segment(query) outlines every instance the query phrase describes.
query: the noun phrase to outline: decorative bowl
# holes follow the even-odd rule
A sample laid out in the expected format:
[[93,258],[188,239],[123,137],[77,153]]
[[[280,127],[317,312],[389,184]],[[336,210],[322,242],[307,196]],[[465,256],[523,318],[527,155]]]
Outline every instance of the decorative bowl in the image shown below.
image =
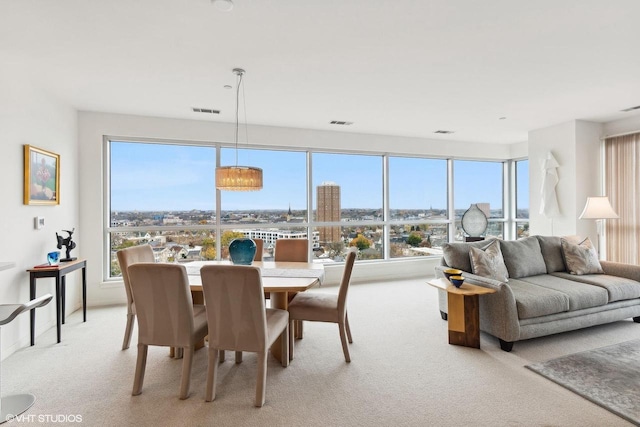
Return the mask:
[[451,276],[449,279],[452,284],[457,288],[458,288],[462,285],[464,281],[464,277],[459,275],[455,276]]
[[462,273],[462,271],[458,269],[447,269],[443,271],[445,276],[448,280],[451,276],[460,276]]

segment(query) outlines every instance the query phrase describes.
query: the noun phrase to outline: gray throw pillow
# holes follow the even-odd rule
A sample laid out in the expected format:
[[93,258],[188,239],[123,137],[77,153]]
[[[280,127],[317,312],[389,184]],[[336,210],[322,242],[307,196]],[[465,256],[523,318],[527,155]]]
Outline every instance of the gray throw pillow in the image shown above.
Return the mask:
[[469,249],[472,247],[482,248],[490,244],[494,239],[489,240],[473,242],[466,242],[444,243],[442,246],[444,260],[447,266],[471,273],[471,267],[469,255]]
[[598,255],[589,238],[587,238],[579,244],[570,243],[567,239],[561,238],[561,246],[567,269],[570,273],[575,275],[596,274],[605,274],[599,262]]
[[542,255],[547,269],[546,273],[560,272],[566,270],[562,253],[561,244],[561,238],[558,236],[536,236],[539,242]]
[[500,246],[504,260],[504,263],[508,271],[510,278],[518,278],[538,275],[547,273],[547,267],[543,257],[538,239],[533,236],[514,241],[500,241]]
[[469,256],[472,268],[472,273],[480,276],[489,278],[503,282],[507,282],[509,276],[501,251],[499,242],[495,240],[484,249],[479,249],[475,247],[470,248]]

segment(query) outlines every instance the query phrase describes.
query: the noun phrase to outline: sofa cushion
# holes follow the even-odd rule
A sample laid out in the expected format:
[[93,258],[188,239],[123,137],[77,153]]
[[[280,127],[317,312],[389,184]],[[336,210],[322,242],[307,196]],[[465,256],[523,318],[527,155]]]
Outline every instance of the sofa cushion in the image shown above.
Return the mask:
[[560,277],[556,275],[546,275],[532,276],[520,279],[521,280],[536,286],[545,288],[565,294],[568,298],[570,311],[578,310],[606,305],[609,301],[608,293],[604,288]]
[[470,260],[469,249],[471,247],[483,248],[496,239],[489,239],[489,240],[473,242],[466,242],[444,243],[442,246],[444,260],[447,266],[468,272],[472,272]]
[[506,267],[510,278],[517,278],[543,274],[547,273],[547,268],[541,252],[540,244],[536,237],[532,236],[526,238],[514,241],[500,241],[500,246]]
[[539,242],[541,251],[546,267],[546,272],[549,273],[564,271],[566,270],[561,248],[561,238],[558,236],[539,236],[538,234],[537,238]]
[[599,262],[597,252],[591,243],[590,239],[587,237],[584,241],[579,244],[574,244],[563,238],[561,240],[561,246],[565,264],[569,273],[577,275],[590,274],[603,274],[604,272]]
[[606,290],[608,294],[608,302],[612,302],[640,298],[640,282],[622,277],[608,275],[604,274],[586,275],[579,276],[559,272],[553,274],[556,276],[600,287]]
[[512,279],[508,285],[511,289],[516,301],[516,306],[519,319],[533,318],[548,315],[569,311],[569,299],[566,294],[547,288],[538,286],[516,279]]
[[471,246],[469,254],[471,263],[472,273],[481,276],[504,282],[508,282],[508,271],[505,265],[498,240],[495,240],[486,247],[481,249]]

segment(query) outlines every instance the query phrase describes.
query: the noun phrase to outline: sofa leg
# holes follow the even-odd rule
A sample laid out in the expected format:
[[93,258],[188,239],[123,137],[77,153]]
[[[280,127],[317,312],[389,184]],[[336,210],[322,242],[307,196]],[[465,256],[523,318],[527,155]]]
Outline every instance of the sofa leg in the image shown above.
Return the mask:
[[445,322],[448,318],[448,314],[442,311],[440,311],[441,316],[442,320],[445,320]]
[[633,317],[633,321],[636,323],[640,323],[640,316],[636,317]]
[[506,352],[510,352],[512,350],[514,342],[505,341],[501,339],[499,339],[500,346],[502,350]]

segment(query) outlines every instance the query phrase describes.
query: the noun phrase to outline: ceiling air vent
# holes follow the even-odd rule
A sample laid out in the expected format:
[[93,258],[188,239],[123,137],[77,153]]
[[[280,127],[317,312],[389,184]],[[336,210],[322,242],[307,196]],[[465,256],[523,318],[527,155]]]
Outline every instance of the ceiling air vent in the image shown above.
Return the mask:
[[446,130],[438,130],[434,131],[434,133],[439,134],[450,134],[454,133],[454,131]]
[[216,110],[208,108],[204,108],[192,107],[192,111],[197,113],[216,114],[220,114],[220,110]]
[[346,121],[340,121],[334,120],[330,122],[330,124],[337,125],[352,125],[353,123],[354,122]]
[[636,110],[640,110],[640,106],[634,106],[636,107],[631,107],[626,109],[620,110],[623,112],[628,112]]

